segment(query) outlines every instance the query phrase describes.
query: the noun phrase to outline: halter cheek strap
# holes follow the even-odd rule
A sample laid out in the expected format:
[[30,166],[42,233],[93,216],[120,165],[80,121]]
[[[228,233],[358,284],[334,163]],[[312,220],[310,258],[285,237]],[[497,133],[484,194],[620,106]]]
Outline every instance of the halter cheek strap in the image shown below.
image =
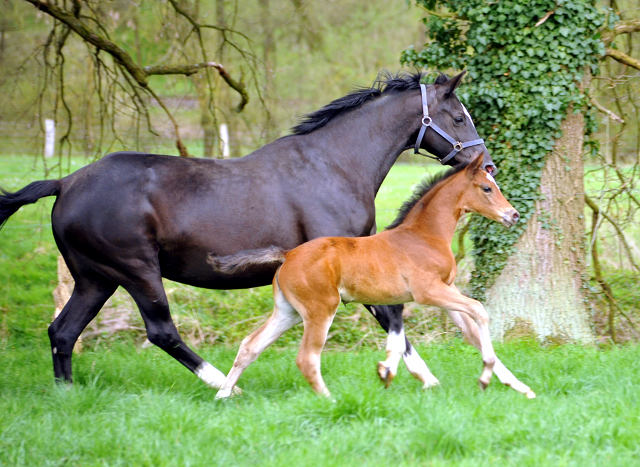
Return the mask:
[[[427,90],[425,84],[420,84],[423,112],[422,125],[419,132],[414,149],[414,153],[418,154],[437,160],[444,165],[458,153],[463,149],[472,146],[484,144],[484,139],[478,139],[463,143],[455,140],[435,123],[429,115],[427,95]],[[424,137],[427,128],[431,128],[450,143],[452,144],[453,150],[443,158],[420,152],[420,146]],[[473,125],[470,115],[463,104],[464,111]]]

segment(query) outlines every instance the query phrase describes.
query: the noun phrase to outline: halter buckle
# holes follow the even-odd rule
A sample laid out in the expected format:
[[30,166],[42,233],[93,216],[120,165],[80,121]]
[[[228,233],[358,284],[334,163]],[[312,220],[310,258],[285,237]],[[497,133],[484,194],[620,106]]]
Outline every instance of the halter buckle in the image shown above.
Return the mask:
[[461,151],[463,148],[463,143],[460,142],[456,142],[453,146],[453,148],[457,151]]
[[429,127],[430,126],[432,122],[432,118],[428,116],[424,116],[422,119],[422,125]]

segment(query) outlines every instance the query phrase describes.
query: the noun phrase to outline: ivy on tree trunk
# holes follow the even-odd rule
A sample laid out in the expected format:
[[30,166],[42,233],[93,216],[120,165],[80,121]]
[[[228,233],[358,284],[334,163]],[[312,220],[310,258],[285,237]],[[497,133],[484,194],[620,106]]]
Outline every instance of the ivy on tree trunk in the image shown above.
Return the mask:
[[[587,108],[590,102],[584,92],[584,83],[598,71],[598,63],[605,50],[598,31],[605,19],[590,0],[570,0],[562,2],[539,0],[527,2],[504,0],[490,4],[483,0],[417,0],[428,13],[425,22],[430,40],[421,51],[410,48],[403,52],[401,61],[436,70],[467,69],[472,80],[458,91],[460,98],[467,103],[478,129],[499,169],[499,183],[506,196],[520,211],[522,219],[517,228],[506,232],[500,225],[477,216],[472,219],[470,230],[474,246],[475,271],[471,280],[472,296],[485,302],[494,321],[503,323],[491,330],[499,338],[519,327],[541,339],[590,340],[591,332],[582,325],[579,330],[568,325],[574,318],[588,324],[582,287],[583,231],[582,208],[585,199],[578,192],[573,211],[582,225],[576,232],[578,237],[566,243],[555,208],[544,211],[545,199],[551,204],[560,202],[561,196],[552,189],[543,195],[540,190],[542,174],[553,153],[562,151],[563,124],[572,113],[583,113],[578,124],[581,136],[594,130],[594,120]],[[554,313],[549,309],[537,310],[549,282],[531,272],[542,270],[532,266],[526,285],[521,276],[511,278],[510,288],[519,288],[520,301],[515,294],[505,303],[497,303],[498,297],[489,292],[515,254],[526,255],[532,262],[554,264],[557,258],[571,262],[572,290],[560,291],[567,301],[549,321],[537,315]],[[533,229],[548,233],[552,248],[541,252],[537,243],[518,244]],[[572,165],[573,156],[565,155],[566,163],[554,169],[562,171],[565,181],[578,179],[581,187],[583,174]],[[510,309],[519,306],[526,308],[510,313]],[[582,137],[578,151],[581,161]],[[557,269],[549,274],[565,274]],[[559,290],[546,290],[550,294]],[[558,307],[557,299],[552,305]]]

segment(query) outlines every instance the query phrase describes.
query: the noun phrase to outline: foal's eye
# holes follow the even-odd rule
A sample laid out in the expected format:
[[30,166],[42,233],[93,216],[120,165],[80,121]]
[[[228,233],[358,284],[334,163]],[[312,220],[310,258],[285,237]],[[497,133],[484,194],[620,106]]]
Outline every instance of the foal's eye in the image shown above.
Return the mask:
[[462,117],[455,117],[454,119],[454,123],[456,124],[460,124],[464,123],[464,118]]
[[492,190],[491,187],[487,186],[482,186],[482,190],[486,193],[491,193]]

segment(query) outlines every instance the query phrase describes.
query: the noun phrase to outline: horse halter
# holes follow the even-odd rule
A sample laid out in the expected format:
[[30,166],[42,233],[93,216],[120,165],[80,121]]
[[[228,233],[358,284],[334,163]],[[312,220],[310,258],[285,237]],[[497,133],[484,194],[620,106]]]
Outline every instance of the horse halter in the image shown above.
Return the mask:
[[[484,139],[478,139],[462,143],[455,140],[435,123],[429,115],[428,106],[426,85],[420,84],[423,112],[422,124],[414,149],[414,153],[418,154],[437,160],[444,165],[458,153],[463,149],[472,146],[484,144]],[[420,152],[420,146],[427,128],[431,128],[453,145],[453,150],[441,160],[438,156],[433,156],[429,154]],[[470,115],[464,106],[461,104],[466,115],[473,125]]]

